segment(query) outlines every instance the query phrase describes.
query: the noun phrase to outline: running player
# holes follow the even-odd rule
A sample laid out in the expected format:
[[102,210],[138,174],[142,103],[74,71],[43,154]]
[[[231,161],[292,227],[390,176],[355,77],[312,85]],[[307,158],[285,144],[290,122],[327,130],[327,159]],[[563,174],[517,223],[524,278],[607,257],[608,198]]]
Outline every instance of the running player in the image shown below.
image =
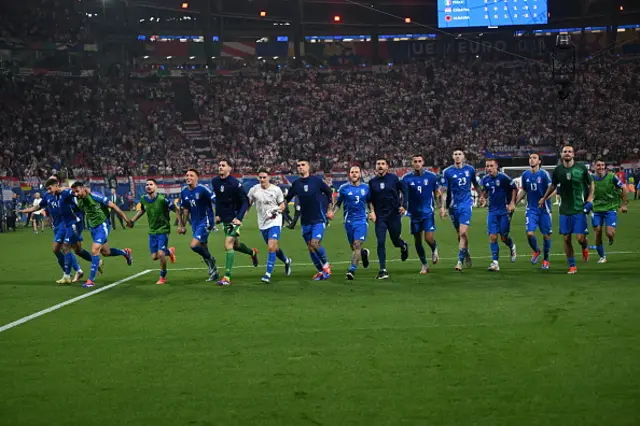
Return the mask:
[[344,204],[343,216],[346,233],[349,244],[352,250],[351,264],[346,275],[347,280],[354,280],[357,267],[361,258],[364,268],[369,268],[369,249],[363,249],[362,247],[367,237],[368,226],[367,221],[367,204],[370,199],[370,187],[361,181],[361,168],[358,166],[351,166],[349,173],[349,183],[345,183],[339,188],[336,202],[334,208],[334,214]]
[[542,269],[547,271],[550,267],[549,256],[552,243],[551,237],[552,233],[552,208],[550,199],[545,202],[542,208],[539,207],[539,200],[546,192],[551,182],[551,178],[548,172],[541,168],[541,160],[539,154],[533,152],[529,157],[529,161],[530,169],[525,171],[522,175],[522,185],[516,199],[515,206],[527,195],[527,204],[525,212],[525,218],[526,230],[528,242],[533,251],[531,259],[531,264],[537,264],[541,253],[535,233],[538,227],[543,237],[543,256]]
[[592,219],[592,225],[595,231],[596,236],[596,248],[600,258],[597,263],[606,263],[607,259],[602,240],[603,226],[606,226],[606,233],[610,246],[613,242],[616,230],[617,214],[617,210],[619,207],[622,213],[627,213],[627,189],[616,175],[607,171],[605,163],[602,159],[597,159],[595,163],[595,168],[596,172],[593,177],[594,183],[594,195]]
[[[569,267],[568,274],[577,274],[577,269],[571,237],[573,233],[582,248],[583,258],[585,262],[589,260],[589,252],[587,239],[588,227],[586,216],[593,208],[594,185],[593,180],[586,166],[575,162],[573,147],[568,145],[563,147],[561,154],[562,163],[555,168],[552,175],[552,181],[545,194],[538,203],[539,208],[544,208],[546,202],[557,188],[560,196],[560,232],[564,240],[564,249]],[[585,201],[585,188],[589,192]]]
[[94,280],[100,264],[100,254],[106,257],[111,256],[123,256],[130,267],[132,263],[131,249],[127,248],[123,250],[115,248],[109,248],[108,241],[108,237],[110,229],[109,216],[109,208],[114,209],[117,215],[123,219],[128,226],[132,226],[131,221],[121,209],[116,205],[108,200],[104,195],[91,192],[81,181],[76,181],[71,186],[79,209],[85,214],[93,242],[91,253],[92,257],[90,277],[82,287],[89,288],[94,286]]
[[226,252],[225,273],[223,277],[217,284],[223,286],[231,285],[231,276],[235,258],[236,251],[250,256],[254,267],[258,267],[258,250],[254,248],[250,248],[245,244],[239,240],[242,223],[248,207],[248,199],[240,181],[231,175],[232,167],[230,160],[224,159],[219,161],[219,175],[213,179],[211,183],[216,202],[216,215],[215,224],[222,222],[225,236],[224,244]]
[[469,238],[468,233],[472,216],[472,208],[473,202],[471,194],[471,187],[473,186],[479,194],[482,191],[477,181],[475,169],[471,166],[464,163],[465,159],[464,151],[461,149],[454,149],[453,154],[454,165],[448,167],[443,171],[441,183],[444,190],[442,194],[442,205],[440,211],[440,216],[444,219],[449,213],[453,225],[456,230],[459,246],[458,260],[454,270],[461,272],[463,262],[469,267],[473,266],[469,249]]
[[209,234],[214,224],[214,220],[212,206],[212,192],[205,186],[198,183],[199,174],[196,169],[191,168],[186,171],[186,179],[187,186],[181,190],[180,204],[183,208],[177,212],[178,224],[178,234],[186,234],[185,221],[183,218],[183,214],[190,217],[192,229],[192,239],[190,244],[191,250],[200,255],[207,266],[209,277],[207,281],[216,281],[219,277],[216,265],[216,259],[210,253],[208,249],[208,240]]
[[401,259],[404,263],[408,257],[408,245],[401,237],[402,226],[401,218],[405,211],[402,205],[403,186],[397,175],[388,172],[389,164],[385,158],[378,158],[376,162],[376,176],[369,181],[371,195],[369,204],[371,220],[375,223],[375,230],[377,242],[377,251],[380,269],[375,279],[388,279],[389,275],[386,266],[386,235],[388,230],[393,246],[401,249]]
[[487,174],[483,178],[481,184],[482,190],[479,202],[481,207],[486,207],[487,197],[489,200],[489,206],[487,218],[487,232],[490,238],[490,250],[492,254],[492,261],[487,271],[496,272],[500,270],[499,263],[499,245],[497,239],[499,234],[502,242],[509,247],[511,254],[511,262],[515,262],[516,258],[516,247],[513,241],[509,235],[510,229],[511,215],[515,208],[514,202],[517,194],[517,187],[510,177],[503,173],[498,171],[498,162],[494,159],[488,159],[485,164]]
[[298,197],[301,216],[302,234],[307,245],[310,257],[318,272],[312,278],[317,281],[330,279],[331,274],[331,266],[328,261],[325,249],[321,245],[327,221],[333,219],[333,212],[331,200],[332,193],[330,188],[319,176],[310,174],[310,162],[305,159],[299,159],[297,163],[297,171],[300,178],[294,181],[285,199],[288,204],[294,197]]
[[431,259],[433,264],[437,263],[439,259],[437,244],[434,235],[436,229],[434,212],[435,206],[435,200],[439,194],[438,185],[438,177],[433,173],[424,169],[424,156],[420,154],[416,154],[412,158],[413,171],[407,174],[402,178],[405,194],[403,198],[404,207],[408,212],[411,218],[411,232],[414,237],[416,251],[422,264],[420,274],[427,274],[429,271],[426,255],[422,241],[424,239],[431,249],[432,254]]
[[[91,260],[91,255],[81,247],[82,235],[82,222],[80,213],[75,203],[72,191],[68,188],[61,188],[56,178],[50,178],[44,183],[47,191],[38,206],[33,206],[19,212],[24,213],[36,211],[36,209],[45,209],[51,218],[54,234],[52,249],[63,272],[63,277],[55,282],[59,284],[66,284],[79,281],[84,274],[71,250],[71,247],[81,258]],[[72,281],[70,274],[72,268],[77,271]]]
[[165,284],[167,272],[167,255],[171,263],[175,263],[176,259],[174,247],[168,247],[170,228],[170,211],[176,211],[176,206],[167,197],[157,192],[157,181],[151,178],[146,181],[145,189],[146,193],[140,200],[140,210],[131,220],[131,226],[147,212],[149,231],[149,247],[152,261],[159,260],[160,264],[160,276],[156,284]]
[[285,209],[284,195],[279,187],[270,183],[270,177],[267,169],[259,169],[258,174],[259,183],[250,189],[248,194],[249,206],[255,205],[257,212],[258,226],[264,239],[268,246],[268,255],[265,275],[263,276],[262,281],[266,283],[270,282],[273,269],[275,268],[276,258],[280,259],[285,264],[285,273],[287,276],[291,275],[291,261],[278,246],[278,242],[280,238],[283,219],[283,213]]

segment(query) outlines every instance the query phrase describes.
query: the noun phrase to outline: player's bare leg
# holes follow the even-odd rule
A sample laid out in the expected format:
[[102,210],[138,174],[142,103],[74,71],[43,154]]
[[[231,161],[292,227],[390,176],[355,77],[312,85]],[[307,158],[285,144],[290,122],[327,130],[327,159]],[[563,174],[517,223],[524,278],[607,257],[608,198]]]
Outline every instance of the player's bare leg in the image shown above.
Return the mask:
[[612,245],[613,244],[616,231],[616,228],[611,226],[607,226],[606,228],[606,232],[609,243],[609,245]]
[[[345,277],[349,280],[355,280],[355,272],[358,264],[362,258],[363,260],[363,266],[368,267],[368,249],[362,249],[363,241],[361,240],[355,240],[351,246],[352,252],[351,265]],[[366,266],[364,266],[364,259],[363,254],[366,253],[367,262]]]

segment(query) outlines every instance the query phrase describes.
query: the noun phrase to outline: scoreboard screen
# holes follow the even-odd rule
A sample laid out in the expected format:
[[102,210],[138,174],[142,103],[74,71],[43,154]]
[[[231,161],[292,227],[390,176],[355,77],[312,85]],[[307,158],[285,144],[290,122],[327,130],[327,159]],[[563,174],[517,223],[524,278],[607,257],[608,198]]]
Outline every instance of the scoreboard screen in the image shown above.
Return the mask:
[[481,27],[495,27],[525,25],[536,25],[547,24],[548,20],[547,0],[437,0],[438,8],[438,28]]

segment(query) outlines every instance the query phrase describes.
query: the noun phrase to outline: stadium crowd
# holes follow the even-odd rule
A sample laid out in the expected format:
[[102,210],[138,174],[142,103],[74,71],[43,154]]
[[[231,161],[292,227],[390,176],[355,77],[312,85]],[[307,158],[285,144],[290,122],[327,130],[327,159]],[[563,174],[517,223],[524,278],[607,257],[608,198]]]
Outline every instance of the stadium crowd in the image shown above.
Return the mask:
[[[431,62],[395,67],[390,72],[305,70],[284,69],[280,74],[264,73],[257,78],[241,77],[216,78],[190,77],[190,89],[195,109],[213,155],[234,158],[238,169],[251,172],[261,165],[285,172],[294,169],[295,157],[308,156],[320,169],[343,169],[356,160],[369,169],[379,154],[388,157],[394,166],[408,166],[408,153],[423,152],[429,165],[442,166],[449,163],[451,147],[463,146],[472,161],[481,159],[486,151],[508,151],[527,146],[554,149],[567,141],[575,145],[579,156],[588,160],[602,154],[611,162],[638,158],[640,146],[639,88],[640,64],[615,57],[601,57],[588,65],[575,84],[574,93],[567,101],[558,100],[547,66],[525,61],[490,63],[479,60],[470,62]],[[215,165],[197,156],[185,131],[172,88],[171,79],[134,79],[121,75],[78,78],[6,75],[0,83],[0,175],[35,176],[66,168],[74,176],[180,173],[192,164],[206,172],[215,170]]]

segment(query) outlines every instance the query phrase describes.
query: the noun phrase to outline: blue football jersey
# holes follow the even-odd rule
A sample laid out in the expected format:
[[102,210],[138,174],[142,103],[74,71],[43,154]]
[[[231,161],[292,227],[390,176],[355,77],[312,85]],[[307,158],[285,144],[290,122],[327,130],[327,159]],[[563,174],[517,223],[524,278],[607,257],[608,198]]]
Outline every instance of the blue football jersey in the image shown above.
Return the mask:
[[488,174],[483,177],[481,184],[484,190],[488,194],[489,206],[489,212],[493,213],[502,214],[508,213],[507,205],[511,203],[513,190],[516,186],[512,179],[507,175],[505,173],[499,172],[495,177]]
[[[544,196],[551,182],[551,178],[548,172],[543,169],[541,169],[535,173],[530,170],[523,172],[521,179],[521,186],[527,195],[527,210],[538,209],[539,200]],[[551,201],[550,199],[545,202],[545,207],[547,212],[551,212]]]
[[472,208],[473,202],[471,189],[474,182],[478,183],[475,170],[472,166],[466,164],[459,168],[454,165],[448,167],[442,172],[441,185],[446,188],[448,193],[447,202],[449,208]]
[[423,170],[420,174],[416,174],[415,171],[409,173],[402,177],[402,181],[404,186],[405,194],[403,201],[406,209],[412,218],[421,219],[429,217],[433,214],[435,206],[434,192],[438,190],[439,185],[437,175],[429,171]]
[[337,205],[343,204],[343,211],[344,221],[347,223],[367,222],[367,216],[366,211],[370,193],[368,185],[361,183],[356,186],[350,183],[346,183],[341,186],[338,191]]
[[304,178],[300,178],[294,181],[289,192],[285,198],[287,202],[291,201],[294,197],[298,198],[300,208],[302,225],[312,225],[326,222],[326,217],[325,213],[332,200],[332,194],[331,190],[325,182],[319,176],[314,175]]
[[212,199],[212,193],[205,185],[199,184],[191,190],[188,186],[182,189],[180,201],[181,206],[189,211],[191,218],[192,225],[194,226],[198,224],[204,223],[208,226],[213,226],[214,221],[211,201]]

